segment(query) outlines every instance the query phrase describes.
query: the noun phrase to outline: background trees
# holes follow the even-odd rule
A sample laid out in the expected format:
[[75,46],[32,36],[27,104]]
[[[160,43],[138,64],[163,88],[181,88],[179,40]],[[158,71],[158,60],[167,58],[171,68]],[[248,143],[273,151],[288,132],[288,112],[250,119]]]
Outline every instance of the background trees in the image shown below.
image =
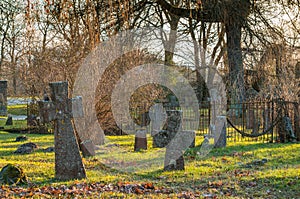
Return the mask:
[[[264,0],[236,0],[226,1],[204,0],[133,0],[63,0],[17,1],[6,0],[0,2],[0,74],[2,79],[9,79],[10,94],[21,95],[28,93],[34,84],[38,94],[44,91],[49,81],[68,80],[72,86],[81,60],[100,43],[121,31],[131,29],[150,26],[163,28],[161,34],[157,36],[161,41],[165,49],[165,52],[155,52],[166,64],[192,68],[214,67],[224,74],[224,78],[228,83],[231,98],[239,101],[244,100],[248,89],[253,88],[262,95],[270,97],[282,97],[295,99],[294,94],[298,88],[298,82],[293,78],[296,64],[299,59],[299,17],[299,0],[281,0],[276,2]],[[177,53],[180,42],[185,39],[193,40],[194,42],[189,51],[184,52],[188,56],[193,57],[194,63],[182,63],[182,54]],[[194,84],[198,86],[199,99],[203,100],[208,96],[202,92],[204,87],[203,80],[199,74],[193,73],[197,80]],[[293,83],[286,82],[293,79]]]

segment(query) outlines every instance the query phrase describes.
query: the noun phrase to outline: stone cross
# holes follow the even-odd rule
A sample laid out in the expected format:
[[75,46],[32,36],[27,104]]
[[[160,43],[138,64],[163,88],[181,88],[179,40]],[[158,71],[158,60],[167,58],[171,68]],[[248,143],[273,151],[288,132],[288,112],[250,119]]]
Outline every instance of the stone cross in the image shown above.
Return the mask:
[[86,178],[86,174],[85,170],[80,153],[78,144],[77,139],[74,132],[72,121],[72,117],[80,117],[83,115],[83,111],[80,109],[82,101],[81,97],[77,97],[73,99],[68,98],[68,82],[55,82],[49,84],[51,89],[51,101],[40,101],[39,103],[41,120],[46,123],[54,120],[55,151],[55,178],[62,180],[79,179]]
[[0,81],[0,116],[7,116],[7,81]]

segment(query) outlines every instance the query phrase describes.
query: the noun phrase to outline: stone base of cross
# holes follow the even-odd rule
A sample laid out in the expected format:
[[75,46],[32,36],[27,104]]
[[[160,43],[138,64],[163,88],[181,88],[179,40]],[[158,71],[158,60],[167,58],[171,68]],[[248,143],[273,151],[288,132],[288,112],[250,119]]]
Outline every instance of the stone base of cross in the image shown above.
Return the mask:
[[41,120],[46,123],[53,121],[54,123],[55,149],[55,178],[62,180],[79,179],[86,178],[86,174],[85,170],[80,153],[77,138],[74,132],[72,121],[73,117],[83,117],[82,102],[82,98],[78,97],[71,99],[68,98],[68,82],[56,82],[54,83],[50,83],[49,85],[51,89],[51,101],[40,101],[39,103]]

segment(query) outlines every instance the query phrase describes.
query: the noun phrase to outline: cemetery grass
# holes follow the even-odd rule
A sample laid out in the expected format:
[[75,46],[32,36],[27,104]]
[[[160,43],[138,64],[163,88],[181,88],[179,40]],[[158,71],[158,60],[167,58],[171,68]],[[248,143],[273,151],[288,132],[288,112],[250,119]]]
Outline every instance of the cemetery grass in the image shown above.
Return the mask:
[[[6,129],[12,129],[25,128],[27,125],[27,121],[25,120],[15,120],[13,121],[13,125],[9,126],[5,126],[5,124],[7,119],[8,118],[4,116],[0,116],[0,127],[4,127]],[[9,105],[7,108],[8,115],[27,115],[27,104],[20,104],[16,105]]]
[[27,104],[18,104],[16,105],[9,105],[7,108],[8,114],[15,115],[27,115]]
[[[202,140],[197,136],[197,147],[189,150],[185,153],[185,171],[178,171],[166,172],[162,171],[162,165],[158,168],[150,167],[145,164],[141,167],[137,167],[139,160],[155,159],[153,154],[158,154],[158,149],[153,149],[150,137],[148,144],[148,150],[142,150],[138,152],[133,152],[134,136],[106,137],[110,141],[104,146],[100,146],[95,157],[83,158],[87,173],[88,179],[82,180],[58,181],[54,179],[54,153],[46,153],[41,150],[54,145],[53,135],[45,135],[27,134],[29,140],[24,142],[14,142],[18,134],[11,134],[0,131],[0,164],[1,168],[9,163],[18,165],[24,169],[30,181],[28,185],[7,186],[3,185],[0,189],[0,194],[6,193],[8,197],[20,198],[24,196],[43,198],[61,197],[72,198],[78,193],[78,198],[188,198],[300,198],[300,182],[299,178],[300,168],[300,143],[294,143],[278,144],[246,142],[229,143],[225,149],[214,149],[205,157],[198,156],[201,152],[199,145]],[[19,145],[26,142],[33,142],[38,144],[39,148],[33,154],[19,155],[12,154]],[[136,185],[154,185],[148,192],[136,188],[130,193],[124,191],[124,187]],[[82,187],[90,186],[99,186],[96,190],[85,191]],[[71,191],[66,192],[65,186],[72,187]],[[258,163],[263,159],[267,159],[266,163]],[[42,190],[53,190],[47,192]],[[116,162],[107,162],[112,160]]]

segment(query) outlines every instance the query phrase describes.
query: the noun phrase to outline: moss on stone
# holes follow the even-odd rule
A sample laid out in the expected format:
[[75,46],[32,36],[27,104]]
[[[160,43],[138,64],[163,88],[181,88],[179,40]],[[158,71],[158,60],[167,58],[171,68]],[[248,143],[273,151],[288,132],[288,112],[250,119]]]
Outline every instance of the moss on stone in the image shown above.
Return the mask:
[[7,165],[3,167],[0,173],[0,182],[3,184],[25,184],[28,182],[27,177],[22,168],[19,167],[12,164],[7,164]]

